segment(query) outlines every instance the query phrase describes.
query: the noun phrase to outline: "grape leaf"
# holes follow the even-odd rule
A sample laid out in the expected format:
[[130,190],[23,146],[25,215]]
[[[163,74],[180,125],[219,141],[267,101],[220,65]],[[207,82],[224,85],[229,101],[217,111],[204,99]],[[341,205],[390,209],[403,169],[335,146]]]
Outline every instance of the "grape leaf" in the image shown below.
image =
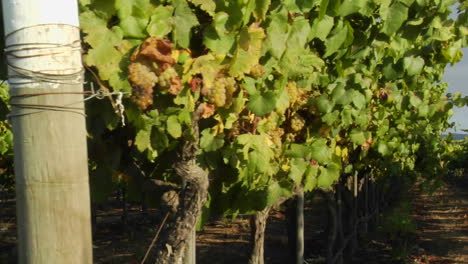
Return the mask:
[[290,161],[291,168],[288,177],[297,185],[299,185],[302,181],[303,176],[309,164],[310,163],[301,158],[297,158]]
[[213,22],[205,32],[204,37],[204,42],[207,47],[212,51],[217,54],[221,54],[225,55],[231,52],[232,49],[236,40],[235,33],[229,32],[227,28],[228,24],[229,15],[224,12],[219,12],[215,14]]
[[347,16],[354,13],[359,13],[364,15],[367,16],[371,15],[373,11],[372,9],[368,7],[368,3],[373,1],[367,0],[344,0],[338,10],[338,15],[343,16]]
[[252,25],[245,29],[241,31],[236,51],[230,66],[229,72],[231,76],[236,77],[242,77],[246,73],[250,72],[252,67],[258,64],[260,58],[263,40],[264,40],[265,36],[264,30],[255,23],[252,24]]
[[353,104],[355,105],[357,109],[362,109],[366,104],[366,99],[365,95],[356,90],[355,89],[353,93],[352,100]]
[[154,14],[151,16],[150,21],[146,29],[149,36],[156,37],[161,39],[163,38],[172,31],[173,25],[172,15],[174,11],[171,6],[159,6],[154,10]]
[[327,166],[328,167],[322,167],[322,165],[319,169],[319,174],[317,180],[317,185],[318,187],[327,189],[331,187],[335,181],[339,179],[340,173],[340,168],[337,164],[333,163],[332,163]]
[[215,15],[216,3],[214,0],[187,0],[197,6],[201,7],[199,8],[201,9],[208,13],[209,15],[213,17]]
[[357,145],[361,145],[365,143],[366,142],[366,138],[363,131],[356,129],[352,129],[350,133],[350,138],[351,142]]
[[215,151],[221,148],[224,144],[223,134],[220,134],[215,136],[212,132],[210,128],[206,128],[208,129],[204,129],[201,133],[200,146],[205,152]]
[[312,26],[310,33],[309,39],[317,38],[323,41],[325,41],[328,35],[332,29],[334,25],[334,18],[326,15],[320,20],[318,19],[314,20],[314,24]]
[[137,148],[140,152],[144,152],[146,149],[151,148],[150,137],[150,132],[146,130],[139,130],[135,138],[135,144]]
[[286,48],[286,42],[288,38],[288,33],[289,29],[288,22],[288,15],[285,9],[282,9],[270,15],[270,23],[267,29],[267,38],[265,42],[266,49],[270,51],[273,56],[278,59],[280,59]]
[[119,25],[121,28],[125,37],[138,38],[143,38],[147,35],[145,30],[148,23],[149,17],[149,11],[151,10],[151,6],[149,0],[137,0],[133,1],[121,0],[115,0],[115,7],[120,21]]
[[403,24],[408,17],[408,7],[401,3],[395,2],[389,7],[380,9],[380,14],[383,21],[383,25],[382,32],[390,36],[396,32]]
[[197,18],[190,8],[185,0],[173,0],[173,5],[175,9],[174,18],[174,28],[173,32],[174,36],[174,42],[180,46],[184,48],[188,48],[190,43],[191,35],[191,31],[193,27],[199,25]]
[[332,32],[332,36],[328,37],[326,41],[325,40],[326,52],[324,55],[325,58],[328,57],[338,51],[346,41],[348,34],[348,27],[341,21],[340,21]]
[[267,91],[269,92],[252,94],[247,105],[247,108],[252,111],[255,115],[259,116],[263,116],[273,111],[276,107],[277,99],[277,95],[271,91]]
[[182,133],[182,129],[181,125],[178,120],[177,116],[172,115],[168,118],[167,123],[167,131],[172,137],[177,138],[181,137]]
[[291,144],[289,148],[286,152],[285,155],[286,157],[297,158],[303,158],[310,159],[310,147],[306,145],[300,144]]
[[290,186],[284,186],[280,185],[277,181],[273,181],[268,187],[267,192],[267,200],[266,205],[269,206],[273,205],[279,198],[284,197],[290,197],[292,194]]
[[304,191],[307,192],[312,191],[317,185],[317,177],[319,170],[319,166],[309,166],[306,171],[304,177]]
[[215,57],[211,54],[207,54],[196,58],[190,66],[190,68],[185,76],[184,82],[188,82],[188,77],[192,78],[191,77],[200,73],[203,77],[203,85],[206,87],[212,87],[215,79],[218,73],[222,67]]
[[424,59],[418,56],[419,57],[415,57],[411,56],[412,57],[405,57],[403,61],[403,64],[405,69],[410,76],[417,75],[421,72],[424,66]]
[[310,147],[311,158],[315,160],[320,164],[325,164],[329,162],[330,161],[332,152],[329,146],[327,146],[326,139],[321,138],[312,143]]
[[265,20],[266,14],[268,10],[271,3],[271,0],[258,0],[256,1],[255,2],[254,17],[258,20]]

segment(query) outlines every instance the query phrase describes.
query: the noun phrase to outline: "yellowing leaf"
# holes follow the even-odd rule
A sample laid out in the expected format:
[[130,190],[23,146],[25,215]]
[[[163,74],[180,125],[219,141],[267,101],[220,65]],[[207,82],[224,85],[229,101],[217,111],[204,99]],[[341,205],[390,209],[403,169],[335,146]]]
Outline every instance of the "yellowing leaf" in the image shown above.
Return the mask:
[[214,0],[187,0],[197,6],[201,7],[199,8],[201,9],[208,13],[209,15],[214,16],[216,7],[216,4]]
[[239,43],[230,67],[230,75],[234,77],[242,77],[246,73],[250,72],[251,68],[259,63],[263,41],[265,37],[264,28],[259,27],[257,23],[253,23],[249,28],[243,30],[240,34],[238,43]]

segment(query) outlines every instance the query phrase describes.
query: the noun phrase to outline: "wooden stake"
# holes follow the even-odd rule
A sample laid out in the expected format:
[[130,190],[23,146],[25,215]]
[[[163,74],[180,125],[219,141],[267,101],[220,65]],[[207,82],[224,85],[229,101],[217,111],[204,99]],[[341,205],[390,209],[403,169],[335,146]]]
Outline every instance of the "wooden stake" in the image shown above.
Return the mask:
[[2,0],[5,31],[5,52],[9,66],[9,80],[12,110],[10,117],[13,126],[15,162],[19,263],[42,263],[53,264],[92,263],[92,250],[91,229],[85,118],[84,113],[81,56],[77,1],[73,0]]

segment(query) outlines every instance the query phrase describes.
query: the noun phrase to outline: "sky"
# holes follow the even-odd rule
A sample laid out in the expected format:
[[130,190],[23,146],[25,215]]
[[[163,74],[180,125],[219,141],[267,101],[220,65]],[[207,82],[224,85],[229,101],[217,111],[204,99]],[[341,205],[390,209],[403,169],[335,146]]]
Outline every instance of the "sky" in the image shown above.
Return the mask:
[[[461,92],[463,96],[468,96],[468,48],[464,48],[463,51],[464,55],[461,61],[453,66],[449,64],[446,68],[443,81],[447,82],[449,84],[448,89],[449,93]],[[468,129],[468,107],[459,108],[455,107],[453,108],[454,114],[451,119],[451,121],[456,123],[454,129],[449,130],[450,132],[463,133],[462,129]],[[457,18],[456,17],[456,8],[457,4],[451,7],[454,12],[449,16],[453,19]]]
[[[461,92],[463,96],[468,96],[468,48],[463,48],[464,55],[462,60],[453,66],[447,65],[443,80],[449,84],[448,88],[448,92],[452,93],[457,92]],[[454,106],[454,114],[450,121],[455,122],[455,128],[452,132],[462,133],[461,129],[468,129],[468,107],[458,108]]]

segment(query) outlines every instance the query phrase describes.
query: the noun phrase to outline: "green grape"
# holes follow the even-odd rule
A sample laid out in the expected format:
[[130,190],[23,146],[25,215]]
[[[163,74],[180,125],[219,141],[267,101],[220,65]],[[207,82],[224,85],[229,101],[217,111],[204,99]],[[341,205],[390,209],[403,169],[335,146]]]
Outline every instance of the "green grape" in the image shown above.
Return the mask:
[[291,124],[291,129],[296,132],[301,131],[305,124],[305,121],[303,117],[296,113],[291,117],[290,126]]
[[145,64],[139,62],[135,62],[130,64],[128,68],[129,70],[129,78],[131,82],[135,85],[142,87],[145,87],[145,89],[151,87],[151,88],[158,82],[158,78],[155,73],[151,67]]
[[182,84],[178,75],[178,74],[174,68],[174,67],[170,66],[160,73],[158,83],[159,87],[164,91],[166,91],[172,94],[176,95],[180,92],[182,88]]
[[278,115],[274,112],[273,112],[269,115],[268,116],[266,122],[266,129],[269,131],[271,131],[275,130],[278,126]]
[[289,81],[287,85],[287,91],[290,98],[290,104],[293,105],[297,100],[299,96],[299,93],[296,84],[297,83],[293,81]]
[[225,107],[228,107],[232,105],[233,100],[233,96],[234,94],[237,90],[237,84],[234,78],[230,77],[225,77],[227,78],[222,78],[222,80],[225,84],[226,94],[226,103]]
[[237,85],[235,79],[231,77],[223,77],[215,80],[213,87],[209,88],[207,92],[207,97],[209,102],[214,104],[218,107],[228,107],[232,105],[233,95],[237,89]]
[[268,133],[271,138],[272,142],[279,147],[283,146],[282,145],[282,137],[284,134],[284,130],[281,128],[277,128],[275,129],[268,132],[270,133]]

